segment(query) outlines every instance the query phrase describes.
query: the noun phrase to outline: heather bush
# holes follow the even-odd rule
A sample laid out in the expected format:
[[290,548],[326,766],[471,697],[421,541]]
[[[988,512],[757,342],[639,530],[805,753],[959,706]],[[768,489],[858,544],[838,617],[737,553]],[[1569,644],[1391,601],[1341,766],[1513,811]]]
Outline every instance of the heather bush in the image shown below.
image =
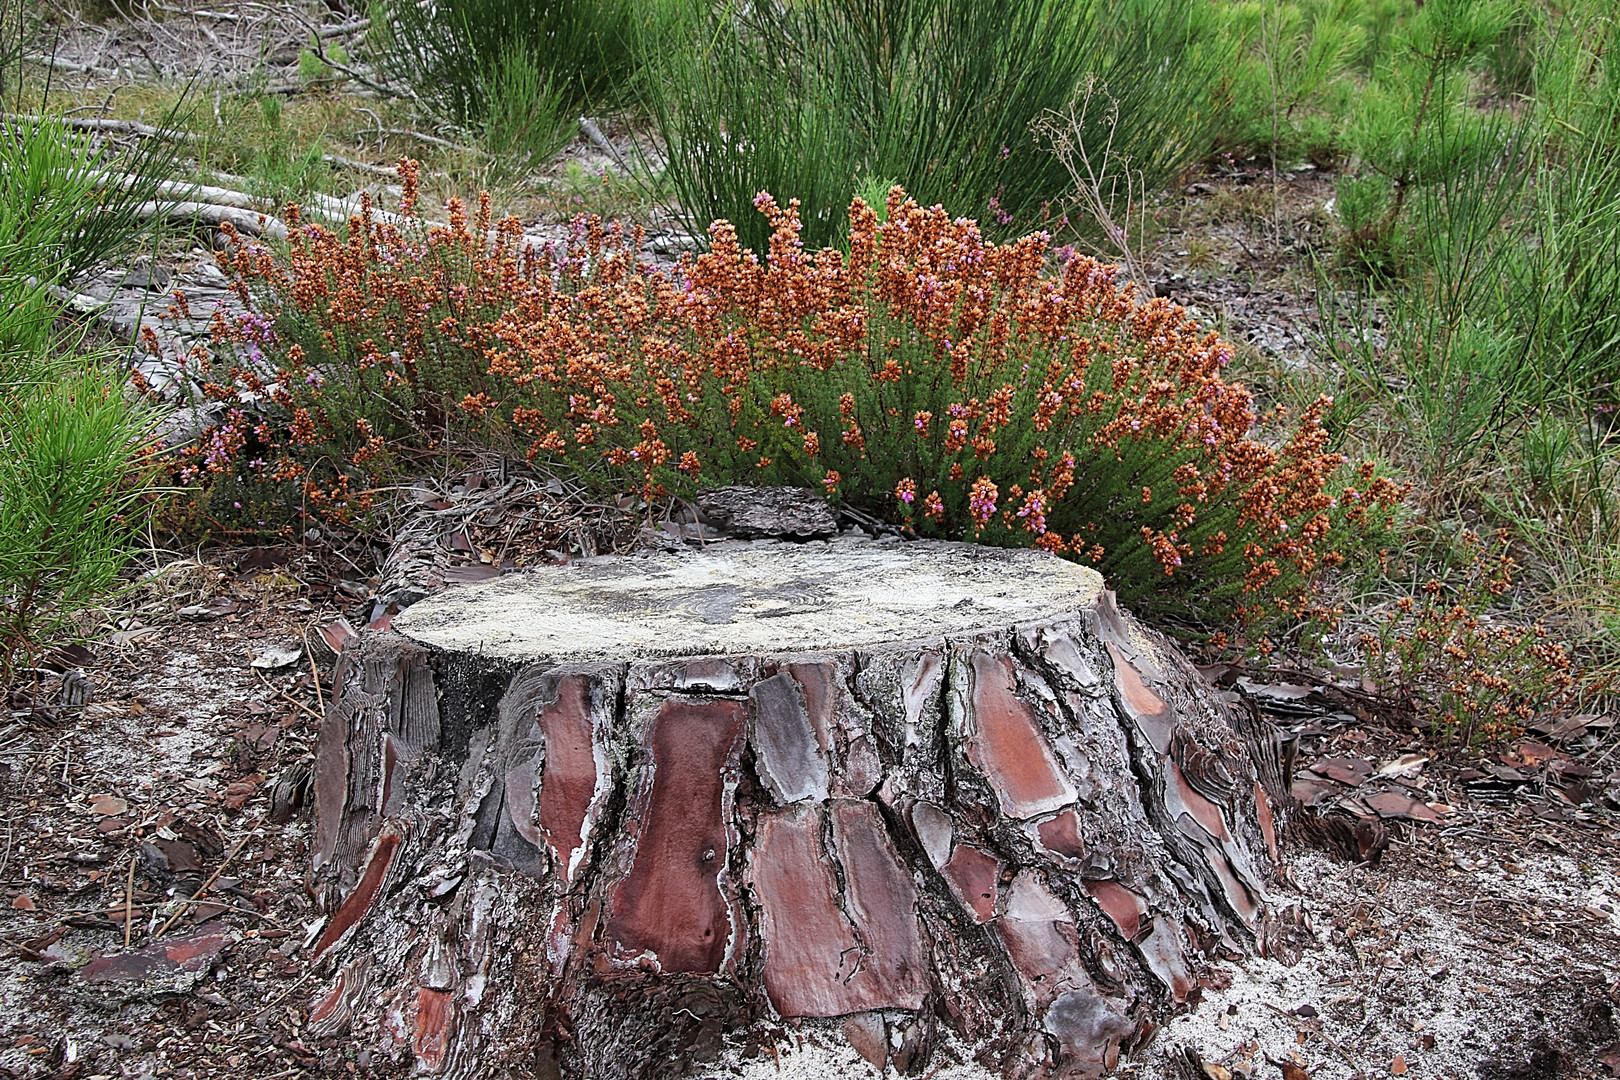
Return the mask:
[[[1208,617],[1267,617],[1301,603],[1301,585],[1339,557],[1347,532],[1379,527],[1398,490],[1367,465],[1351,476],[1328,446],[1321,400],[1296,419],[1276,449],[1257,440],[1251,395],[1220,377],[1230,349],[1166,301],[1139,302],[1109,268],[1079,256],[1049,276],[1044,233],[1001,245],[986,240],[973,222],[920,206],[895,187],[882,220],[860,199],[851,204],[847,251],[804,249],[797,205],[757,199],[773,233],[763,257],[743,248],[729,222],[715,223],[710,250],[667,275],[637,260],[636,235],[594,218],[577,218],[569,245],[526,249],[516,222],[490,223],[487,198],[473,217],[453,203],[447,228],[363,213],[344,239],[316,225],[298,228],[287,260],[246,241],[227,260],[255,313],[215,328],[220,344],[204,387],[226,419],[181,457],[187,479],[282,483],[308,512],[354,512],[391,452],[471,439],[503,443],[533,459],[567,467],[609,490],[636,490],[648,501],[711,484],[746,482],[811,486],[926,535],[1041,547],[1098,565],[1131,600]],[[406,212],[415,196],[407,168]]]
[[1513,588],[1516,565],[1508,532],[1501,531],[1489,547],[1476,533],[1463,535],[1464,565],[1456,572],[1429,579],[1413,596],[1402,596],[1374,615],[1368,630],[1358,635],[1365,673],[1382,692],[1398,696],[1420,710],[1436,734],[1464,745],[1500,741],[1522,733],[1522,725],[1533,718],[1555,719],[1573,714],[1583,702],[1607,689],[1607,682],[1581,670],[1570,648],[1550,635],[1545,625],[1517,622],[1500,611],[1503,596]]

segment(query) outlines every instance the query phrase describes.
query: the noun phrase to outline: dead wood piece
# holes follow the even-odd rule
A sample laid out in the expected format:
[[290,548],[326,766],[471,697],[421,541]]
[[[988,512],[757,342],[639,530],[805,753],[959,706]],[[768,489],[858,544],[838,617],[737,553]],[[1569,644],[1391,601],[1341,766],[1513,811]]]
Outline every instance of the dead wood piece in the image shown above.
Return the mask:
[[632,170],[619,152],[607,138],[596,123],[589,116],[580,116],[578,122],[582,131],[593,145],[611,158],[625,175],[631,175]]
[[65,60],[61,58],[37,54],[24,54],[22,58],[27,61],[70,74],[87,74],[100,70],[98,65],[94,63],[79,63]]
[[[153,194],[212,205],[257,211],[261,209],[265,200],[242,191],[214,186],[197,184],[181,181],[162,181],[154,186]],[[141,182],[139,178],[125,174],[103,174],[101,178],[110,185],[119,186],[126,190]]]
[[198,223],[216,226],[228,223],[241,233],[279,240],[287,240],[288,232],[285,223],[275,217],[237,207],[190,201],[148,201],[135,208],[136,215],[144,219],[159,218],[177,226]]
[[323,157],[323,161],[338,167],[365,173],[371,175],[393,179],[397,179],[397,170],[392,167],[381,166],[336,154],[326,153]]
[[732,536],[743,539],[782,537],[797,539],[814,539],[831,537],[837,533],[837,520],[826,501],[812,491],[790,487],[729,486],[709,490],[699,495],[698,504],[705,518]]
[[196,142],[197,136],[193,133],[172,129],[163,129],[137,122],[99,118],[42,116],[27,114],[3,114],[0,119],[11,124],[60,123],[76,130],[103,134],[130,135],[148,138],[160,137],[183,143]]
[[1206,959],[1275,938],[1265,885],[1277,858],[1270,800],[1226,708],[1176,650],[1120,612],[1094,572],[1043,554],[934,543],[720,543],[701,553],[596,558],[449,589],[394,617],[392,630],[367,629],[343,651],[316,752],[313,882],[332,915],[313,951],[323,986],[309,1006],[312,1031],[353,1037],[445,1077],[485,1076],[490,1062],[545,1059],[549,1075],[623,1078],[683,1075],[732,1045],[771,1044],[780,1017],[828,1024],[867,1057],[919,1074],[947,1034],[1009,1075],[1096,1076],[1116,1066],[1173,1003],[1189,1000]]

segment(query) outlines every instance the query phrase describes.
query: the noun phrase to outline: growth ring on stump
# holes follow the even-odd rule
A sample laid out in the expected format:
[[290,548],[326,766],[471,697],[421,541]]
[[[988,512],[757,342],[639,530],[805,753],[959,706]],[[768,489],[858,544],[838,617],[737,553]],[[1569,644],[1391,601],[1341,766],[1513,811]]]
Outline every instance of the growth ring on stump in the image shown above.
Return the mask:
[[757,1053],[803,1022],[830,1024],[870,1060],[913,1074],[944,1054],[968,1055],[1004,1075],[1098,1075],[1147,1038],[1165,1009],[1193,994],[1201,960],[1265,938],[1265,887],[1277,857],[1270,805],[1226,710],[1175,650],[1120,612],[1094,572],[1043,554],[950,543],[727,543],[698,554],[592,558],[442,592],[347,647],[317,751],[314,880],[333,914],[314,951],[327,983],[312,1005],[310,1024],[441,1075],[640,1077],[683,1074],[730,1047]]

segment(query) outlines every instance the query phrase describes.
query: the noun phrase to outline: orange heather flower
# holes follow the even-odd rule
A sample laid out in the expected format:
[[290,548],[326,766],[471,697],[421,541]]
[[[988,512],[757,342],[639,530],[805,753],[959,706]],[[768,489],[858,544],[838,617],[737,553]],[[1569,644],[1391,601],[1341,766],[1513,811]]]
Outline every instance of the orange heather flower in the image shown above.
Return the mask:
[[[1106,266],[1078,256],[1050,275],[1045,236],[993,244],[974,224],[890,191],[885,221],[854,199],[847,252],[803,248],[798,204],[756,198],[771,230],[767,251],[745,252],[728,222],[713,224],[709,249],[666,272],[640,260],[638,231],[591,215],[575,219],[566,241],[539,250],[512,217],[495,222],[487,195],[474,213],[452,201],[443,227],[416,218],[421,176],[414,162],[400,163],[403,219],[381,220],[366,197],[344,236],[310,223],[294,230],[285,259],[230,229],[219,262],[256,321],[240,325],[218,316],[210,326],[217,356],[190,356],[211,396],[262,415],[270,453],[298,459],[323,514],[358,502],[320,455],[329,446],[366,447],[342,409],[361,409],[388,441],[426,449],[445,439],[521,431],[544,453],[615,489],[690,491],[701,480],[816,484],[874,512],[910,520],[922,485],[931,488],[914,523],[930,534],[1034,545],[1096,562],[1125,588],[1169,596],[1163,574],[1142,574],[1142,553],[1173,578],[1195,563],[1202,581],[1243,579],[1246,611],[1300,610],[1299,591],[1321,567],[1342,559],[1344,529],[1377,529],[1405,490],[1364,464],[1351,477],[1328,440],[1326,398],[1305,408],[1279,447],[1258,441],[1253,395],[1221,378],[1232,350],[1164,299],[1143,301]],[[271,362],[246,362],[250,344]]]

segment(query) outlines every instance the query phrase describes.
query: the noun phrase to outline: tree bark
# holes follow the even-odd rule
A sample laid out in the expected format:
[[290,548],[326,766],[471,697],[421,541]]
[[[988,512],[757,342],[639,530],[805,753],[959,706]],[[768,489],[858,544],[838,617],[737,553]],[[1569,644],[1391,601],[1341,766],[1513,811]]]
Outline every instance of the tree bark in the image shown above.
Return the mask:
[[312,882],[332,914],[313,951],[326,983],[311,1005],[310,1023],[433,1074],[616,1078],[681,1075],[725,1052],[769,1052],[789,1024],[830,1024],[870,1060],[915,1075],[946,1054],[968,1055],[1003,1075],[1099,1075],[1148,1038],[1165,1012],[1197,995],[1200,965],[1217,955],[1265,947],[1271,927],[1265,883],[1278,867],[1272,804],[1226,708],[1174,648],[1121,613],[1095,573],[1044,555],[945,543],[720,544],[701,554],[602,558],[457,588],[426,600],[346,647],[318,745]]

